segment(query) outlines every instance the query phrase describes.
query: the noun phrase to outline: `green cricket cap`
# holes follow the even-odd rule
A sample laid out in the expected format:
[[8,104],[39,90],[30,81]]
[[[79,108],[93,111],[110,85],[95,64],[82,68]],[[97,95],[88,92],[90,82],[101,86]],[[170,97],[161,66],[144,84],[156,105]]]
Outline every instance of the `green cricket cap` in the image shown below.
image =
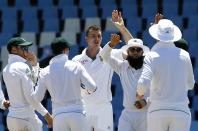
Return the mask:
[[20,37],[15,37],[13,38],[12,38],[8,41],[7,46],[31,46],[33,43],[25,40],[24,38]]

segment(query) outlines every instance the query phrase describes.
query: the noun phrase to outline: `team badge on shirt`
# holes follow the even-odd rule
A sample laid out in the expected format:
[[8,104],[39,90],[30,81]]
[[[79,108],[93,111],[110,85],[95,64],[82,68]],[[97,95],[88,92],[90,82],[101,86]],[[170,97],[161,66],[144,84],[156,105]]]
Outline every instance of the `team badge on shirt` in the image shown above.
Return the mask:
[[34,75],[32,74],[34,74],[33,71],[31,71],[28,67],[26,70],[26,74],[28,77],[29,78],[33,81],[34,84],[36,82],[35,79]]
[[83,65],[87,62],[89,61],[87,60],[86,59],[79,62]]

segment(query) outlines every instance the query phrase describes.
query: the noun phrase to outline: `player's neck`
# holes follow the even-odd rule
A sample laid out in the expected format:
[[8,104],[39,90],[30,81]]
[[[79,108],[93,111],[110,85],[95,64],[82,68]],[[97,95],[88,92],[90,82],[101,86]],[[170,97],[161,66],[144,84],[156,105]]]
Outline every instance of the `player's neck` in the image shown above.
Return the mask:
[[88,47],[86,51],[86,55],[92,59],[95,59],[97,54],[99,53],[100,49],[101,48],[94,48]]

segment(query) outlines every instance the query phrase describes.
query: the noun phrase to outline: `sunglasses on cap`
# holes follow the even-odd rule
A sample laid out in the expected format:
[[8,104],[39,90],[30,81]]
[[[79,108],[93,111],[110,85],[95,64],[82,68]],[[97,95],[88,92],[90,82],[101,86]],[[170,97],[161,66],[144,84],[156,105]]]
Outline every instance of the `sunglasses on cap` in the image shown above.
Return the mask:
[[20,48],[24,51],[28,52],[29,51],[29,47],[27,46],[20,46]]
[[143,49],[139,47],[130,47],[128,50],[132,52],[136,52],[134,51],[138,52],[143,51]]

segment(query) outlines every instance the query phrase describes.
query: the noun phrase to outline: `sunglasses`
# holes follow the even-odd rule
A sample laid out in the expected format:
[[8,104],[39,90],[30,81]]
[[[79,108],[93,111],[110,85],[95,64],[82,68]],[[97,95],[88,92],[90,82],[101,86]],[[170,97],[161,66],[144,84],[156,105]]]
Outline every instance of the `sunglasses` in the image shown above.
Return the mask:
[[20,48],[24,51],[28,52],[29,48],[28,50],[28,46],[20,46]]
[[143,51],[143,49],[139,47],[132,47],[128,49],[130,50],[128,51],[135,52],[135,51],[138,52]]

